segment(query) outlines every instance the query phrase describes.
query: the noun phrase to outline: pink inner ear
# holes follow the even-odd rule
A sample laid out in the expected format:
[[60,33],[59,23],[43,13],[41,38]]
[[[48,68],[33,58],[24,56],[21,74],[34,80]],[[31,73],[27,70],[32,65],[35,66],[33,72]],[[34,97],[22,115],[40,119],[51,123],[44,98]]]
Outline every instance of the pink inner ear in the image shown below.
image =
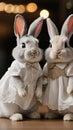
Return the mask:
[[22,35],[24,28],[24,20],[20,17],[19,16],[16,20],[15,24],[15,28],[16,32],[19,36],[23,36]]
[[38,25],[37,27],[34,35],[37,37],[38,36],[40,32],[42,27],[43,21],[41,21]]
[[73,30],[73,17],[71,17],[68,23],[68,33],[71,33]]
[[48,25],[48,31],[50,31],[50,25]]

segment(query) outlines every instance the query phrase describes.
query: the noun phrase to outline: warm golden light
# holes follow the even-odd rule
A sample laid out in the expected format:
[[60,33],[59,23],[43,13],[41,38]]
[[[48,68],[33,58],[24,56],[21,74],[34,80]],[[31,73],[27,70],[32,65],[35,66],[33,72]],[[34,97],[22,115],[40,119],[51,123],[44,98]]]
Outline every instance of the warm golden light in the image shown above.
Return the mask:
[[45,20],[48,16],[49,18],[49,11],[45,9],[44,9],[40,11],[40,16],[44,18]]
[[14,8],[14,13],[24,13],[25,11],[25,6],[23,5],[15,5]]
[[14,13],[19,13],[19,5],[15,5],[14,8]]
[[70,1],[66,3],[66,7],[67,9],[71,9],[72,7],[72,2]]
[[38,7],[37,6],[35,3],[29,3],[26,7],[26,9],[27,11],[32,13],[36,11]]
[[19,13],[24,13],[25,11],[25,6],[23,5],[19,5]]
[[0,5],[0,11],[4,11],[4,9],[6,5],[4,2],[1,2]]
[[8,34],[9,30],[9,28],[5,25],[7,24],[1,23],[0,24],[0,37],[1,37]]
[[13,13],[14,9],[14,6],[11,4],[7,4],[5,7],[5,11],[8,13]]
[[37,7],[36,3],[33,3],[33,2],[26,5],[26,6],[21,4],[19,5],[14,5],[10,3],[9,4],[2,2],[0,2],[0,11],[5,11],[7,13],[16,13],[14,14],[18,13],[22,14],[23,13],[26,11],[31,12],[32,13],[36,11],[38,7]]

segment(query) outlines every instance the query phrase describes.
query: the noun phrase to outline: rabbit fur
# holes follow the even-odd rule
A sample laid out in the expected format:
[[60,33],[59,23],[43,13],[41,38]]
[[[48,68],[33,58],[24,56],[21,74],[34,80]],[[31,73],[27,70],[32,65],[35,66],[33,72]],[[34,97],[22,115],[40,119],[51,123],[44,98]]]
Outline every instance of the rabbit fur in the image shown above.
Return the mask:
[[73,86],[73,49],[70,45],[70,37],[72,36],[73,32],[73,14],[71,14],[66,20],[63,25],[62,28],[60,36],[59,34],[56,26],[50,18],[47,18],[47,25],[48,33],[50,37],[50,46],[46,49],[45,54],[46,64],[45,64],[43,69],[44,77],[47,78],[47,85],[43,86],[45,87],[45,91],[42,97],[42,99],[40,99],[43,104],[49,107],[49,112],[44,116],[47,118],[56,118],[60,115],[59,114],[63,115],[63,119],[66,120],[73,120]]
[[[15,60],[13,61],[11,65],[8,69],[7,71],[1,79],[0,82],[0,117],[4,117],[9,118],[14,121],[20,120],[24,119],[23,118],[22,114],[26,115],[31,118],[40,118],[40,114],[37,111],[39,104],[40,104],[37,99],[35,95],[35,92],[37,84],[38,79],[42,76],[42,70],[39,64],[39,62],[42,58],[42,50],[38,47],[39,41],[37,38],[41,30],[43,22],[43,18],[41,17],[37,18],[30,26],[27,33],[27,28],[25,20],[22,16],[18,14],[18,15],[15,16],[14,25],[14,32],[17,39],[17,45],[13,50],[12,54]],[[39,83],[38,85],[40,85]]]

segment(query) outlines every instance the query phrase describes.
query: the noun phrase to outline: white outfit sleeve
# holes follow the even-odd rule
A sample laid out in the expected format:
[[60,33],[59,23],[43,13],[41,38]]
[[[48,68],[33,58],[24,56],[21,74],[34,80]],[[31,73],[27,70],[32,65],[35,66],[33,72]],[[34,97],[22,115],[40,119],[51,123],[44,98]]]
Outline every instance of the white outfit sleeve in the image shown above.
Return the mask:
[[8,70],[1,79],[0,82],[0,100],[6,102],[13,102],[14,98],[15,100],[16,92],[16,88],[12,87],[11,89],[9,85],[9,84],[11,76],[19,76],[20,74],[21,69],[17,62],[15,61],[17,60],[13,61],[12,65],[11,63],[10,69],[9,67]]
[[11,64],[11,67],[9,68],[8,69],[9,74],[12,76],[19,76],[21,71],[21,68],[16,60]]
[[71,62],[68,66],[65,71],[66,71],[66,75],[69,76],[73,76],[73,62]]

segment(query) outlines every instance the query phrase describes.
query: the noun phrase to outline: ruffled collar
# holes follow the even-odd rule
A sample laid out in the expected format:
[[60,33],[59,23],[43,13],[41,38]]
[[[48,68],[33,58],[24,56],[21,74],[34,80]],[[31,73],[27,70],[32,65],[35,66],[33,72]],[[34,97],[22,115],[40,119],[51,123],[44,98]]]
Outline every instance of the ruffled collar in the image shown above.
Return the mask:
[[38,63],[37,62],[33,63],[28,62],[20,63],[19,61],[19,64],[21,68],[25,68],[26,66],[30,67],[34,69],[37,69],[38,71]]
[[52,69],[52,68],[56,66],[61,69],[65,69],[63,68],[67,67],[68,64],[66,63],[48,63],[48,67]]
[[66,63],[59,63],[55,65],[61,69],[63,69],[68,65]]

